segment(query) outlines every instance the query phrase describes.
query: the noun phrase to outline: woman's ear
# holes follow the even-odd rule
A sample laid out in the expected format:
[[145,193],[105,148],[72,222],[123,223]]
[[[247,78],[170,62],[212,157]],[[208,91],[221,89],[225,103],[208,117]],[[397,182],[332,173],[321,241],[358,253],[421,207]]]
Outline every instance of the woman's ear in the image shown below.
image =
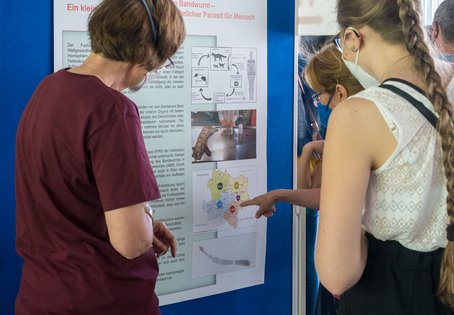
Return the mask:
[[335,88],[335,93],[336,93],[340,103],[342,101],[344,100],[348,97],[348,93],[346,89],[343,85],[339,84],[337,84]]
[[360,49],[361,43],[361,34],[357,30],[352,27],[347,27],[344,32],[344,49],[347,49],[353,51],[351,52],[356,52]]

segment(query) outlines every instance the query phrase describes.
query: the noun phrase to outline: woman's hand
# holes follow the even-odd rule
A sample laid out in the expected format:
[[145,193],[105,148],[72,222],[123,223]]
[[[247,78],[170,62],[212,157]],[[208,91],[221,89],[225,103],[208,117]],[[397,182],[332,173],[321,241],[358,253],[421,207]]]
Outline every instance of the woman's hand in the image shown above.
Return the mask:
[[172,233],[165,224],[161,221],[154,221],[153,227],[154,235],[152,245],[153,243],[153,248],[157,257],[159,257],[166,254],[170,247],[172,257],[176,257],[176,239]]
[[302,154],[303,155],[306,157],[311,158],[315,155],[316,155],[320,156],[323,152],[324,146],[324,140],[320,140],[316,141],[313,141],[309,142],[303,147]]
[[262,216],[269,217],[273,216],[274,212],[276,211],[274,193],[275,192],[271,191],[262,195],[260,195],[252,199],[245,201],[241,203],[240,204],[241,207],[245,207],[249,206],[254,205],[258,206],[259,208],[256,213],[255,217],[258,219]]

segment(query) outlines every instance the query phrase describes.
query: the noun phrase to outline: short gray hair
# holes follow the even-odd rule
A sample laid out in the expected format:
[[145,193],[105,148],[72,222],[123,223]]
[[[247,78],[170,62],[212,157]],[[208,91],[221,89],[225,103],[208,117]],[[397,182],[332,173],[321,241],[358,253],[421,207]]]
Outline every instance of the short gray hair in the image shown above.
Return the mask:
[[448,43],[454,43],[454,0],[444,0],[438,7],[434,15],[433,21],[439,26],[439,29],[444,40]]

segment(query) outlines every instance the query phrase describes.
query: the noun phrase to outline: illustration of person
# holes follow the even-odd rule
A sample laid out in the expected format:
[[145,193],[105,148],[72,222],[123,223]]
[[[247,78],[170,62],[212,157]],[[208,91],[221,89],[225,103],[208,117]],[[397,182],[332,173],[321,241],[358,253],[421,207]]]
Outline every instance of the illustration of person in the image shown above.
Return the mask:
[[250,51],[249,56],[250,54],[250,57],[247,62],[247,72],[249,87],[249,100],[254,100],[255,85],[256,71],[256,61],[253,57],[253,51]]

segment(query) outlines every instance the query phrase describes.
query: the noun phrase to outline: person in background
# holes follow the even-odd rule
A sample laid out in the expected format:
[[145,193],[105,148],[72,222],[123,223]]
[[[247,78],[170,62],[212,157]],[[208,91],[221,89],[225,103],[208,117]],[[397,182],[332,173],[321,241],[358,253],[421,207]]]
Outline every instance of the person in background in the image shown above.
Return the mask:
[[[302,45],[298,54],[298,71],[297,78],[299,83],[297,105],[298,114],[297,137],[297,147],[298,161],[300,161],[300,157],[302,153],[303,147],[314,139],[319,139],[325,130],[322,126],[318,114],[318,109],[312,98],[313,92],[302,78],[303,71],[307,64],[307,59],[305,55],[309,50]],[[316,273],[314,259],[316,230],[318,225],[318,211],[310,208],[306,208],[306,222],[305,226],[306,242],[306,315],[314,315],[316,307],[318,290],[319,290],[319,281]]]
[[451,66],[441,63],[438,64],[438,68],[444,82],[448,82],[446,88],[450,102],[454,105],[454,0],[444,0],[438,7],[434,15],[431,30],[431,38],[436,49],[441,56],[441,59],[452,64]]
[[[319,104],[318,111],[323,125],[327,126],[331,113],[340,102],[364,89],[358,81],[351,73],[343,62],[341,53],[334,43],[330,43],[321,49],[311,60],[304,72],[306,80],[311,88],[316,92],[313,100]],[[298,162],[298,170],[297,177],[299,189],[319,189],[321,185],[322,166],[321,159],[323,155],[323,149],[324,141],[313,141],[304,146],[302,154]],[[323,285],[320,284],[317,299],[316,315],[333,315],[337,314],[338,302],[338,297],[334,297],[331,293],[326,290]]]
[[137,106],[120,91],[127,89],[138,91],[154,73],[171,62],[169,58],[178,50],[185,37],[185,28],[181,14],[172,0],[103,0],[91,14],[87,25],[93,51],[79,67],[61,70],[45,78],[36,89],[22,115],[17,132],[16,170],[17,230],[16,249],[24,261],[21,282],[15,305],[17,315],[36,314],[130,314],[141,315],[160,314],[159,302],[155,292],[158,269],[157,257],[171,250],[172,256],[176,255],[176,240],[164,223],[153,220],[148,202],[161,196],[151,167],[142,135]]
[[454,63],[454,0],[444,0],[438,7],[434,15],[431,32],[431,37],[434,44],[441,54],[443,59],[451,63]]
[[320,217],[316,249],[316,262],[317,272],[324,286],[334,294],[340,295],[339,314],[357,315],[394,314],[453,314],[454,302],[454,280],[452,258],[454,254],[454,136],[453,111],[440,76],[435,67],[420,20],[420,3],[416,0],[338,0],[337,5],[337,18],[340,28],[340,42],[343,57],[349,69],[366,89],[338,104],[331,116],[324,149],[320,207]]
[[[306,259],[307,273],[311,273],[307,280],[307,306],[306,311],[308,315],[319,314],[335,314],[337,301],[321,287],[319,292],[318,285],[318,278],[315,272],[314,258],[315,244],[315,236],[317,229],[318,210],[311,209],[319,209],[320,191],[319,180],[312,180],[313,176],[319,177],[321,173],[321,167],[317,168],[319,174],[314,174],[311,165],[315,152],[322,157],[324,140],[316,141],[311,141],[312,128],[299,126],[298,131],[307,130],[307,140],[302,148],[298,163],[297,179],[298,183],[298,190],[277,189],[256,197],[241,204],[242,207],[253,205],[259,206],[256,217],[264,216],[269,217],[275,212],[275,202],[287,202],[308,208],[309,213],[306,214],[306,221],[311,221],[306,226],[306,243],[307,248]],[[338,104],[349,96],[361,91],[363,88],[350,72],[344,63],[340,52],[334,44],[328,44],[312,56],[304,69],[305,83],[308,95],[314,95],[310,99],[311,104],[318,104],[318,110],[321,114],[321,124],[326,126],[331,112]],[[303,74],[303,66],[299,69]]]

